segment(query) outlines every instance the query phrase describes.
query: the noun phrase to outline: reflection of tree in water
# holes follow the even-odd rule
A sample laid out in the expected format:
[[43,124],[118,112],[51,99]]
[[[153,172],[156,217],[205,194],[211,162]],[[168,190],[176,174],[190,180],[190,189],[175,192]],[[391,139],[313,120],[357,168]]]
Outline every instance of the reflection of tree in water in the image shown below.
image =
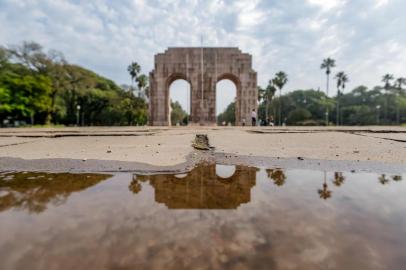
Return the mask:
[[381,174],[378,178],[379,182],[383,185],[389,184],[391,180],[395,182],[398,182],[402,180],[402,176],[400,175],[393,175],[389,178],[390,177],[385,174]]
[[385,185],[389,183],[390,181],[390,180],[385,174],[381,174],[378,178],[379,182],[383,185]]
[[320,197],[321,198],[325,200],[326,200],[332,196],[332,191],[328,190],[328,187],[326,179],[326,172],[324,172],[324,181],[322,189],[318,189],[318,193]]
[[195,168],[182,178],[177,177],[172,174],[153,175],[145,176],[137,175],[136,180],[144,182],[148,182],[155,189],[155,201],[164,204],[170,209],[235,209],[242,204],[250,202],[251,196],[251,188],[255,186],[256,178],[256,168],[241,166],[236,166],[235,172],[230,178],[222,178],[216,175],[216,167],[214,163],[210,165],[201,165]]
[[42,212],[47,208],[47,204],[60,205],[64,203],[71,193],[83,190],[96,184],[112,176],[111,175],[93,174],[80,174],[58,173],[4,173],[0,175],[0,211],[4,211],[10,208],[15,208],[27,210],[32,213],[38,213]]
[[345,178],[342,172],[335,172],[334,174],[334,178],[333,182],[335,186],[339,187],[344,183],[345,179]]
[[133,177],[133,179],[129,186],[129,190],[136,194],[140,192],[142,188],[141,184],[139,182],[136,177]]
[[397,182],[402,180],[402,176],[400,175],[393,175],[392,178],[393,181]]
[[279,169],[266,169],[266,170],[268,177],[272,179],[275,185],[279,186],[283,186],[285,183],[287,177],[286,176],[283,170]]

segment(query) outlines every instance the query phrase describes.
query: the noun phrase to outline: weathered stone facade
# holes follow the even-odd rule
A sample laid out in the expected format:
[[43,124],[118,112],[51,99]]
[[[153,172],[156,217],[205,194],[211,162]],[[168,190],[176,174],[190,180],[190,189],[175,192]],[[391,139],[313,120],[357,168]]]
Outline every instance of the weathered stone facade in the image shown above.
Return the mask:
[[154,69],[150,74],[150,90],[149,103],[150,124],[155,126],[164,125],[170,125],[170,107],[169,88],[172,82],[178,79],[183,79],[189,82],[191,87],[190,100],[190,124],[205,125],[216,125],[216,83],[223,79],[230,79],[236,86],[236,125],[242,125],[244,119],[247,125],[251,125],[251,112],[253,109],[257,110],[257,74],[252,68],[252,56],[242,52],[237,48],[197,48],[169,48],[165,52],[155,55],[155,65]]

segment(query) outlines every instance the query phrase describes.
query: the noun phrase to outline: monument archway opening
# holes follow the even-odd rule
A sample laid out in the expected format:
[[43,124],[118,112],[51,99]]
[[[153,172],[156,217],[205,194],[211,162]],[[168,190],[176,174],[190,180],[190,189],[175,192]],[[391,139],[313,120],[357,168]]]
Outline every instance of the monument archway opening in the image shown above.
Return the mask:
[[184,79],[179,78],[172,81],[169,85],[169,105],[168,103],[169,109],[169,116],[168,116],[170,123],[169,125],[187,125],[189,121],[190,112],[191,108],[191,86],[189,82]]
[[217,125],[235,125],[236,121],[235,103],[237,99],[237,86],[232,80],[228,79],[222,79],[217,82],[216,87],[216,109]]
[[190,112],[189,123],[193,125],[216,125],[216,86],[217,82],[226,79],[231,80],[236,85],[235,116],[235,125],[241,125],[244,121],[248,126],[252,109],[257,110],[257,74],[252,68],[252,56],[246,53],[242,53],[238,48],[200,47],[189,47],[187,48],[169,48],[163,53],[155,55],[155,62],[154,69],[150,73],[149,110],[149,117],[150,125],[158,126],[162,125],[166,126],[171,124],[170,115],[170,86],[172,82],[178,79],[182,79],[190,82]]

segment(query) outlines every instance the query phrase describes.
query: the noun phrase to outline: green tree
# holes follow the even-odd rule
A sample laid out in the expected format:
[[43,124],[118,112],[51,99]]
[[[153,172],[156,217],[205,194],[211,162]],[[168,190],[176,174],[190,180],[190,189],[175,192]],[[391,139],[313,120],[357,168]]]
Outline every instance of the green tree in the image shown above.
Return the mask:
[[146,94],[148,95],[145,90],[147,89],[148,85],[148,77],[146,75],[142,74],[136,78],[137,85],[140,95],[144,95]]
[[312,118],[312,115],[310,111],[304,108],[296,108],[288,113],[287,122],[290,125],[295,125],[302,124],[306,121]]
[[0,71],[4,69],[8,63],[9,59],[9,51],[5,48],[1,46],[0,47]]
[[406,78],[402,77],[400,77],[396,79],[396,87],[398,90],[402,90],[403,89],[403,85],[406,85]]
[[236,122],[235,115],[235,102],[231,102],[224,111],[217,116],[217,123],[218,125],[222,125],[223,122],[228,123],[232,123],[230,124],[235,125],[235,120]]
[[[320,67],[321,69],[325,69],[326,71],[326,75],[327,79],[326,84],[326,95],[328,99],[329,93],[329,76],[333,67],[335,67],[335,60],[331,58],[325,58],[327,59],[323,59],[323,61]],[[328,106],[326,106],[326,126],[328,125],[329,121],[329,113]]]
[[63,85],[66,81],[64,66],[66,62],[62,53],[55,50],[51,50],[47,53],[43,52],[43,47],[39,44],[35,42],[23,42],[22,45],[17,46],[13,46],[9,49],[9,53],[13,58],[14,61],[24,66],[29,70],[33,76],[46,76],[51,79],[52,85],[50,93],[51,103],[46,113],[46,118],[45,122],[49,125],[55,113],[55,109],[57,94],[63,87]]
[[[282,89],[288,81],[288,78],[286,73],[282,71],[277,72],[274,79],[272,79],[273,86],[274,84],[279,90],[280,95],[278,96],[281,97],[282,95]],[[280,99],[279,102],[279,126],[281,125],[282,111],[282,99]]]
[[392,82],[394,80],[394,76],[391,74],[385,74],[382,78],[382,82],[384,82],[385,96],[386,97],[385,100],[384,113],[384,117],[385,121],[388,121],[388,114],[389,92],[392,87],[391,80]]
[[340,115],[339,110],[340,112],[340,107],[339,103],[341,94],[340,93],[340,87],[342,90],[342,92],[344,92],[345,86],[348,81],[348,76],[342,71],[336,74],[335,78],[337,81],[337,85],[336,110],[336,125],[338,126],[340,122],[339,119],[340,119]]
[[136,62],[132,62],[127,68],[127,70],[129,73],[131,77],[131,81],[132,85],[132,87],[137,78],[141,70],[141,69],[140,65]]
[[400,106],[402,93],[403,91],[403,85],[406,85],[406,78],[400,77],[396,79],[395,83],[396,93],[395,92],[396,98],[396,123],[399,124],[400,124],[401,118]]
[[185,124],[185,122],[187,118],[187,112],[183,110],[179,102],[178,101],[172,102],[171,100],[171,125],[177,125],[177,124],[181,125]]
[[[147,122],[147,105],[144,99],[136,97],[128,91],[117,86],[114,82],[80,66],[68,64],[62,53],[50,49],[46,54],[41,45],[34,42],[24,42],[20,45],[8,47],[0,47],[0,125],[4,119],[42,124],[51,122],[69,125],[75,124],[78,116],[82,125],[124,125],[133,124],[142,125]],[[148,89],[147,76],[137,74],[137,86],[142,92]]]
[[51,90],[51,80],[45,76],[36,76],[28,75],[20,76],[17,74],[9,74],[1,79],[0,88],[0,112],[3,118],[7,115],[11,116],[15,119],[25,120],[30,119],[31,124],[35,118],[40,122],[44,121],[46,114],[51,102],[49,94]]

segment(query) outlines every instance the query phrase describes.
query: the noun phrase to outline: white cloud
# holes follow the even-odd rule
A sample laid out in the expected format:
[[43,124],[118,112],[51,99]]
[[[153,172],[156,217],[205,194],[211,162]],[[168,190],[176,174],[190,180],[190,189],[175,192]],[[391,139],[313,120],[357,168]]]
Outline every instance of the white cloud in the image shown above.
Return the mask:
[[235,5],[236,11],[238,15],[238,27],[237,29],[241,31],[248,31],[252,29],[252,27],[254,27],[264,22],[265,18],[265,13],[257,7],[262,2],[258,0],[239,0],[241,1],[236,1],[234,5]]
[[329,11],[336,8],[341,6],[345,4],[346,1],[342,0],[307,0],[310,4],[318,6],[324,11]]
[[[329,56],[334,57],[337,62],[337,68],[333,71],[344,70],[348,73],[351,79],[348,89],[359,84],[373,86],[379,82],[382,73],[393,72],[397,76],[406,76],[406,36],[401,34],[405,32],[406,18],[403,13],[406,8],[406,2],[402,0],[363,0],[352,1],[338,0],[288,0],[280,1],[240,0],[236,1],[216,0],[198,1],[174,0],[168,1],[124,0],[118,1],[98,0],[88,1],[66,0],[57,1],[49,0],[1,0],[0,5],[0,45],[17,44],[24,40],[34,40],[49,48],[61,50],[69,61],[89,68],[120,83],[130,83],[126,67],[132,60],[141,63],[143,73],[148,73],[153,67],[153,55],[164,50],[169,46],[200,46],[200,34],[204,34],[204,46],[236,46],[253,55],[254,68],[258,73],[259,83],[264,86],[276,71],[283,70],[289,74],[289,82],[285,90],[316,88],[324,85],[324,76],[319,67],[322,59]],[[379,12],[374,7],[385,7],[385,12]]]
[[375,6],[373,7],[378,8],[380,8],[388,4],[389,2],[389,0],[375,0]]

